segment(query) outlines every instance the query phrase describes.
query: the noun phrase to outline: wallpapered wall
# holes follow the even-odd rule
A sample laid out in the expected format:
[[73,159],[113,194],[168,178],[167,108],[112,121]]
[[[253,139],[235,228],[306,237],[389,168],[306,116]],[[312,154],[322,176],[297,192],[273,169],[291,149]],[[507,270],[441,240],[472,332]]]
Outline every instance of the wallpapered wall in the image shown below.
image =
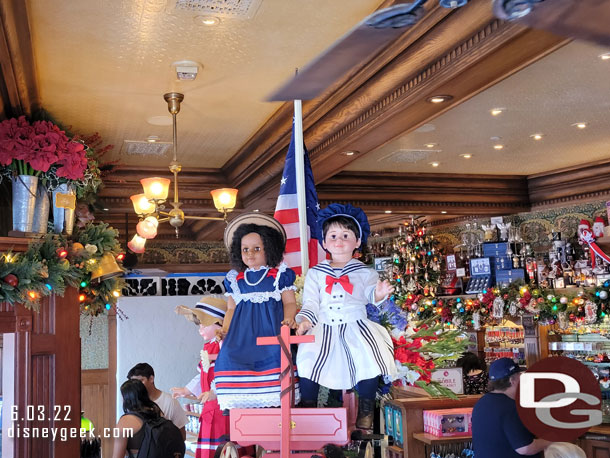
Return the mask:
[[222,242],[189,242],[189,243],[160,240],[156,240],[148,244],[145,252],[139,258],[139,264],[216,264],[229,263],[229,259],[227,250]]
[[[591,223],[595,217],[602,216],[606,221],[606,201],[589,203],[549,209],[542,211],[512,215],[503,218],[504,222],[510,222],[512,226],[520,227],[520,234],[524,241],[530,244],[533,250],[537,252],[549,251],[551,243],[548,236],[553,232],[561,232],[562,240],[575,239],[578,225],[581,219],[588,219]],[[461,222],[457,224],[429,228],[429,233],[433,233],[439,241],[444,253],[451,253],[454,246],[462,243],[462,234],[467,231],[467,223],[471,224],[470,231],[473,231],[472,224],[476,223],[477,231],[482,235],[481,224],[490,224],[490,218],[482,218]]]

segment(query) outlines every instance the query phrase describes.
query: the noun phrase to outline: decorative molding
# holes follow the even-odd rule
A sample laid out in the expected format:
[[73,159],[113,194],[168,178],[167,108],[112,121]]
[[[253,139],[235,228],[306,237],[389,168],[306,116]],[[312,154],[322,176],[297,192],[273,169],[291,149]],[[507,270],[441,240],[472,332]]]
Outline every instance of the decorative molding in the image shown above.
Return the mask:
[[533,207],[540,207],[586,199],[594,199],[607,195],[610,191],[610,159],[557,170],[529,176],[528,183],[530,198]]
[[19,0],[3,0],[0,4],[0,65],[2,77],[0,79],[0,114],[3,118],[7,118],[24,114],[30,114],[39,108],[39,97],[37,85],[37,79],[26,2]]

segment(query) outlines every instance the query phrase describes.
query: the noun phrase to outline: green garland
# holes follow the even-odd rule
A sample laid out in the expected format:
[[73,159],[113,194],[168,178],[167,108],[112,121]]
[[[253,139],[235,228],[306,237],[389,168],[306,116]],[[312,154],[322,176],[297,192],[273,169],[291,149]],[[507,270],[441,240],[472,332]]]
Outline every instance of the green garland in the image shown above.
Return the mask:
[[608,311],[610,295],[610,281],[606,281],[600,286],[593,288],[556,291],[552,289],[544,289],[525,284],[522,280],[511,283],[507,288],[491,288],[476,296],[428,297],[413,294],[407,297],[402,307],[409,312],[414,319],[428,319],[435,316],[444,323],[452,323],[461,328],[470,328],[474,323],[474,316],[477,312],[481,325],[498,323],[502,319],[493,316],[494,304],[496,300],[496,307],[501,307],[503,316],[514,317],[530,314],[543,324],[553,324],[562,318],[569,324],[598,324],[604,320]]
[[121,277],[113,277],[95,284],[91,284],[91,273],[96,269],[104,254],[109,253],[120,259],[121,249],[118,239],[118,231],[104,223],[90,223],[69,238],[59,234],[47,234],[42,238],[31,243],[27,251],[20,253],[9,252],[0,254],[0,301],[12,304],[21,303],[27,308],[38,310],[42,298],[52,294],[63,295],[67,286],[79,288],[79,298],[82,313],[96,316],[116,306],[117,299],[125,284]]

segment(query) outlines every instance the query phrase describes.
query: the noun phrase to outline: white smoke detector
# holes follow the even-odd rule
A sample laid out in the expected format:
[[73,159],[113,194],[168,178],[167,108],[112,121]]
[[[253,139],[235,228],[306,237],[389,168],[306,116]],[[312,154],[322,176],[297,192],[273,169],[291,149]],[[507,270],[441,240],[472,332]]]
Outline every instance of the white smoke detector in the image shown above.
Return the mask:
[[177,79],[183,81],[191,81],[196,79],[198,72],[201,67],[202,70],[203,65],[197,62],[188,60],[183,60],[174,62],[170,65],[175,69]]

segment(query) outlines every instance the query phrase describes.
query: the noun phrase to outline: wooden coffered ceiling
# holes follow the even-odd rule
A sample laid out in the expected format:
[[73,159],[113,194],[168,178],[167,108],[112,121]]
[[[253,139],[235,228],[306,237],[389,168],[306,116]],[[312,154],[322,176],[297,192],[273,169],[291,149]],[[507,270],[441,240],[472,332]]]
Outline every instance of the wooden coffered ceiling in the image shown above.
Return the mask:
[[[572,157],[566,150],[545,158],[535,171],[516,174],[504,165],[494,168],[493,161],[476,153],[466,173],[455,153],[438,170],[422,172],[422,158],[428,157],[422,142],[417,148],[410,144],[405,161],[394,164],[375,159],[402,148],[420,132],[428,132],[426,142],[441,139],[444,153],[472,137],[477,129],[493,130],[482,120],[458,133],[445,134],[439,126],[454,124],[449,115],[463,106],[466,119],[491,108],[485,92],[554,57],[559,49],[568,51],[557,59],[570,72],[570,53],[583,53],[566,38],[494,18],[489,0],[472,0],[463,8],[448,10],[429,0],[424,18],[378,54],[362,57],[346,75],[318,98],[303,103],[304,139],[310,154],[321,205],[336,201],[355,203],[366,210],[375,228],[395,224],[411,214],[424,214],[434,221],[474,215],[499,215],[525,211],[535,206],[559,203],[570,197],[598,197],[609,191],[610,163],[601,151],[608,151],[610,138],[602,125],[591,125],[601,134],[595,154]],[[179,143],[186,149],[180,181],[180,195],[186,214],[216,216],[208,190],[227,186],[239,188],[238,212],[253,210],[273,212],[291,130],[293,105],[250,103],[243,91],[230,93],[224,81],[240,77],[239,70],[252,72],[250,87],[257,95],[265,95],[289,75],[294,62],[303,65],[373,9],[400,2],[346,1],[354,10],[334,6],[332,21],[324,13],[325,1],[288,6],[283,1],[264,0],[255,18],[240,32],[223,30],[228,49],[224,52],[221,41],[206,42],[218,47],[218,56],[207,55],[202,76],[209,70],[213,77],[192,88],[184,85],[185,101],[178,119]],[[145,104],[147,90],[158,106],[157,115],[165,114],[161,93],[177,87],[164,76],[148,75],[142,86],[117,80],[110,69],[107,79],[94,79],[96,86],[86,93],[86,82],[77,81],[82,72],[77,64],[69,67],[70,75],[55,68],[44,52],[55,52],[52,37],[40,37],[59,17],[50,11],[45,17],[41,0],[11,0],[2,3],[2,99],[4,116],[30,111],[39,105],[50,106],[56,118],[69,121],[79,131],[97,118],[115,143],[144,135],[132,103],[109,108],[102,119],[89,108],[85,113],[67,107],[56,90],[78,84],[83,103],[98,107],[100,97],[122,91]],[[140,192],[139,179],[148,176],[168,176],[168,156],[126,158],[118,147],[113,158],[122,162],[107,178],[99,200],[105,209],[96,215],[131,236],[137,221],[128,196]],[[266,30],[282,18],[282,14],[319,20],[314,27],[318,39],[303,50],[271,48]],[[139,30],[142,44],[157,32],[165,37],[162,20],[170,2],[147,1],[142,10],[123,8],[124,14],[151,14],[149,28]],[[179,233],[182,240],[221,240],[223,223],[199,221],[186,223]],[[98,57],[108,65],[120,66],[121,59],[135,59],[109,37],[103,36],[112,52]],[[121,31],[116,22],[103,29],[105,11],[100,11],[100,26],[93,27],[91,43],[80,43],[93,56],[100,48],[95,33]],[[58,1],[60,11],[72,25],[86,12],[73,7],[78,2]],[[268,59],[275,51],[287,60],[266,83],[264,70],[255,64],[280,65],[282,58]],[[174,38],[168,39],[159,53],[164,60],[174,61],[181,54],[170,52]],[[209,158],[203,156],[197,144],[202,138],[219,147]],[[517,145],[516,136],[529,134],[522,125],[501,141]],[[426,100],[434,94],[450,94],[451,101],[433,105]],[[289,28],[279,27],[273,43],[290,40]],[[519,109],[534,110],[541,106],[539,100],[526,100]],[[572,95],[565,100],[566,111],[583,104]],[[162,224],[159,238],[174,236],[170,226]],[[610,106],[609,96],[600,93],[599,108]],[[232,101],[243,96],[243,117]],[[208,85],[213,88],[201,100],[197,94]],[[209,113],[189,99],[211,105]],[[171,142],[171,135],[165,127],[161,139]],[[245,49],[255,57],[239,61]],[[221,88],[212,96],[215,75]],[[124,116],[134,116],[133,125],[116,123],[126,123]],[[206,121],[216,126],[215,132],[207,132]],[[547,118],[544,126],[552,126],[558,118]],[[519,98],[518,93],[506,98],[508,90],[500,93],[508,100]],[[220,61],[223,54],[234,53],[236,57]],[[234,137],[223,125],[235,125]],[[489,171],[480,174],[477,160]],[[62,31],[57,39],[60,44],[68,32]],[[174,15],[167,27],[181,21]],[[112,0],[124,8],[126,1]],[[249,48],[239,48],[247,38]],[[481,148],[480,139],[470,144]],[[224,65],[224,74],[215,72]],[[162,8],[146,8],[154,3]],[[71,88],[65,97],[71,100]]]

